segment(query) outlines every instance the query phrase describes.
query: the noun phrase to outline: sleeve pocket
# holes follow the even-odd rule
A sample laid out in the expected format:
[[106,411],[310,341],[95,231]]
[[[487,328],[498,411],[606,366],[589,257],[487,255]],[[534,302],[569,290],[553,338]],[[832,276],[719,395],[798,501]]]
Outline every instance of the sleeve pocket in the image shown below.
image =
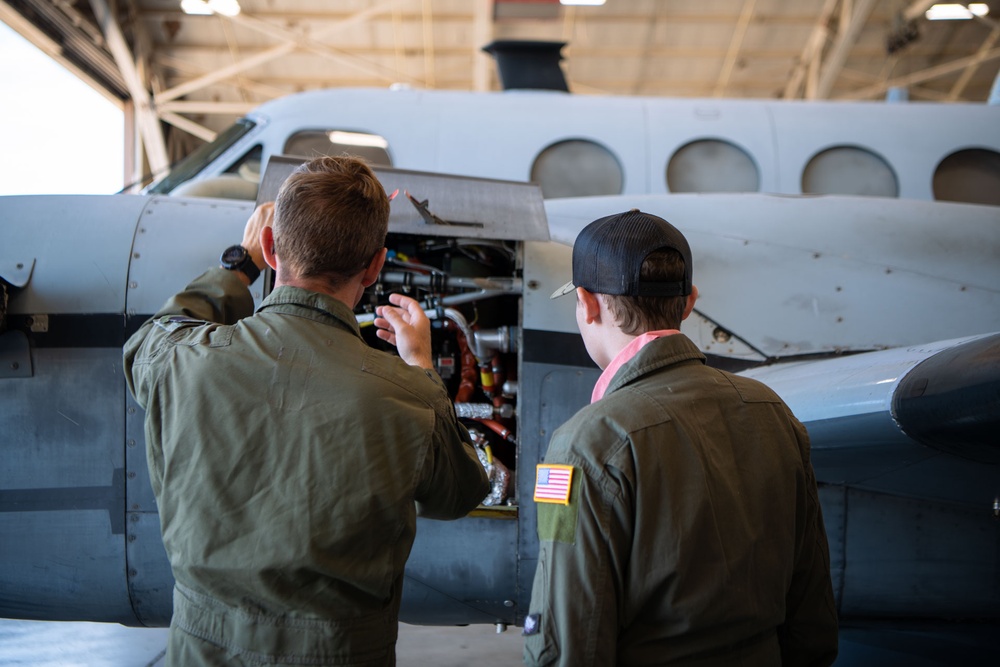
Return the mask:
[[554,664],[558,660],[559,653],[550,603],[549,577],[547,570],[547,556],[544,545],[540,551],[538,564],[533,584],[529,614],[539,614],[539,624],[537,633],[525,636],[524,651],[524,659],[526,666],[541,667]]

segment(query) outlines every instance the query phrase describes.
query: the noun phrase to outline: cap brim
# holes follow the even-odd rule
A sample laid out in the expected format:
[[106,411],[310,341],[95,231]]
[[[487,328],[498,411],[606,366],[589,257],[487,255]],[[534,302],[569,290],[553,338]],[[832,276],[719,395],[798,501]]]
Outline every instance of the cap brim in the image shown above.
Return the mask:
[[554,299],[574,291],[576,288],[572,280],[571,280],[555,291],[551,294],[550,299]]

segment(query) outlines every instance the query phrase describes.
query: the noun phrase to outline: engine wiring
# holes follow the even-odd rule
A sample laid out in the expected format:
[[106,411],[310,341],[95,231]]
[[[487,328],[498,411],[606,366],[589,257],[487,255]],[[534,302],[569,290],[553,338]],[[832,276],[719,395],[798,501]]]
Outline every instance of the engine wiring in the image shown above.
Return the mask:
[[432,323],[432,355],[436,369],[448,389],[458,417],[465,425],[491,481],[491,493],[483,502],[484,506],[514,504],[512,479],[516,471],[517,445],[516,375],[522,281],[518,270],[518,252],[511,242],[467,238],[419,238],[389,234],[386,264],[376,283],[368,289],[355,314],[360,328],[372,345],[386,345],[372,335],[376,306],[387,304],[390,293],[403,293],[416,299]]

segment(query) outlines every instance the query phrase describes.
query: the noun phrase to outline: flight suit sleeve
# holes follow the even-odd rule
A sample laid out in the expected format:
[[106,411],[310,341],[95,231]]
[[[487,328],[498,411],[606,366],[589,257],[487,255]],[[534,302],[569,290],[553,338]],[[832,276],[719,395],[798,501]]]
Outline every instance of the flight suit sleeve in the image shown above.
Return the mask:
[[190,283],[183,291],[170,298],[159,311],[126,341],[123,350],[123,365],[128,388],[141,406],[146,407],[157,358],[168,344],[171,337],[177,335],[178,330],[208,323],[231,324],[252,314],[254,308],[253,299],[248,289],[232,271],[217,268],[210,270]]
[[808,435],[804,426],[790,416],[794,423],[805,472],[804,488],[800,492],[798,518],[796,529],[797,536],[796,555],[792,581],[786,597],[786,620],[777,630],[783,665],[824,667],[833,663],[838,654],[838,621],[831,581],[829,550],[813,468],[810,461]]
[[568,505],[536,501],[538,522],[539,554],[525,626],[524,663],[531,666],[615,665],[626,564],[631,536],[622,497],[608,471],[597,470],[574,458],[555,455],[557,433],[545,462],[574,466]]
[[464,516],[481,503],[490,490],[487,474],[476,454],[468,432],[457,419],[442,382],[433,371],[425,371],[441,393],[440,400],[435,401],[435,424],[416,495],[418,515],[427,518],[443,520],[457,519]]

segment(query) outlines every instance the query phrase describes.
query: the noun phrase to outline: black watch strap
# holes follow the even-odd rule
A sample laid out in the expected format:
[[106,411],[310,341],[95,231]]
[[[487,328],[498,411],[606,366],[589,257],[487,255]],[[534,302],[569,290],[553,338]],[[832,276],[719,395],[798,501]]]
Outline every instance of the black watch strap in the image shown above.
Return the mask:
[[222,254],[220,258],[220,262],[222,267],[228,270],[240,271],[248,277],[251,284],[259,277],[261,271],[254,262],[249,252],[242,245],[234,245],[226,249]]

